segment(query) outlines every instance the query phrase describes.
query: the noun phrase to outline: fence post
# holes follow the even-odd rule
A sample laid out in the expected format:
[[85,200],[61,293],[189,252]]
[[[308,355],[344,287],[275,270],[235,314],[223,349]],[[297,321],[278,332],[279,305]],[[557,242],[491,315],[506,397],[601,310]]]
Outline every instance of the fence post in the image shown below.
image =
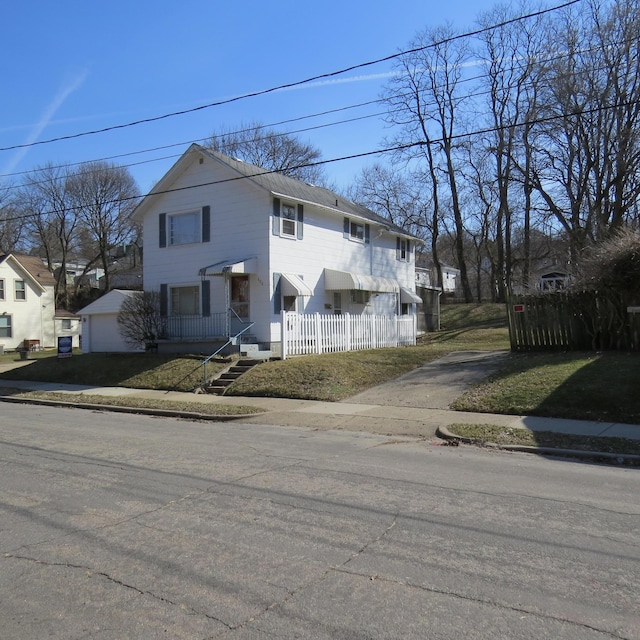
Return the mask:
[[321,318],[320,314],[316,312],[314,319],[314,328],[315,338],[316,354],[321,354],[323,350],[322,349],[322,335]]
[[281,359],[285,360],[287,356],[287,340],[288,338],[286,325],[285,318],[286,311],[281,310],[281,316],[280,320],[281,324]]

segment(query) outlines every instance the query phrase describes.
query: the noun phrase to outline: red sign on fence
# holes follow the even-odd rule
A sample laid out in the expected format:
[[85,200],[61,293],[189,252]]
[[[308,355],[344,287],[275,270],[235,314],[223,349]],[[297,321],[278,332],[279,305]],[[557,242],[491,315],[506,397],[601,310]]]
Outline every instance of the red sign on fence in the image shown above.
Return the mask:
[[513,307],[514,312],[519,313],[521,313],[525,311],[525,305],[523,304],[514,304]]

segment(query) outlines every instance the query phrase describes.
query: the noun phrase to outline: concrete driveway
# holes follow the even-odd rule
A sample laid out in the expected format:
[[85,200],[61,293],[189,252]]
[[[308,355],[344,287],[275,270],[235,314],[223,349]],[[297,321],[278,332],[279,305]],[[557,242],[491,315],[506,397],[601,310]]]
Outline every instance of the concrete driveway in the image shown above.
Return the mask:
[[446,410],[455,399],[499,369],[509,355],[509,351],[459,351],[425,364],[404,375],[349,398],[347,403],[368,404]]

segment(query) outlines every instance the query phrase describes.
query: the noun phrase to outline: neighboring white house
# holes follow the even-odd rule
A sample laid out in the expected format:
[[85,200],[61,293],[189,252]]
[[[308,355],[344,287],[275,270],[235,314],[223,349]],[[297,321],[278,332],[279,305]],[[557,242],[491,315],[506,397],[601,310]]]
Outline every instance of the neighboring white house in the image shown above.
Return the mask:
[[82,353],[103,352],[120,352],[131,351],[131,347],[126,343],[120,334],[117,322],[117,317],[123,301],[128,297],[138,293],[134,291],[120,290],[114,289],[82,309],[78,313],[82,320]]
[[0,255],[0,344],[7,350],[38,346],[42,348],[55,346],[55,330],[54,326],[55,304],[54,288],[55,280],[40,258],[21,254]]
[[415,244],[417,239],[387,220],[325,188],[307,184],[216,153],[193,144],[135,209],[132,219],[143,224],[144,251],[144,291],[159,291],[167,331],[159,347],[172,350],[205,349],[217,340],[233,336],[244,329],[260,344],[278,354],[281,343],[283,311],[301,314],[375,316],[413,320],[413,337],[415,341],[415,304],[422,302],[415,292]]

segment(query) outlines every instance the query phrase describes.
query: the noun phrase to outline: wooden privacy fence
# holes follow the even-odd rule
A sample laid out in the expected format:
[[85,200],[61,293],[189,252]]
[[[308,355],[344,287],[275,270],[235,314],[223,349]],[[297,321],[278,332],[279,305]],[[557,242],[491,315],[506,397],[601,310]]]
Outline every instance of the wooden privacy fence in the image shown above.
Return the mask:
[[521,296],[510,295],[507,300],[507,306],[511,347],[515,351],[564,349],[569,350],[640,350],[640,313],[636,313],[625,298],[612,292],[588,291],[573,291]]
[[401,316],[357,315],[345,314],[341,315],[301,314],[282,311],[281,324],[281,359],[294,355],[317,354],[389,347],[416,345],[416,321],[414,316]]

